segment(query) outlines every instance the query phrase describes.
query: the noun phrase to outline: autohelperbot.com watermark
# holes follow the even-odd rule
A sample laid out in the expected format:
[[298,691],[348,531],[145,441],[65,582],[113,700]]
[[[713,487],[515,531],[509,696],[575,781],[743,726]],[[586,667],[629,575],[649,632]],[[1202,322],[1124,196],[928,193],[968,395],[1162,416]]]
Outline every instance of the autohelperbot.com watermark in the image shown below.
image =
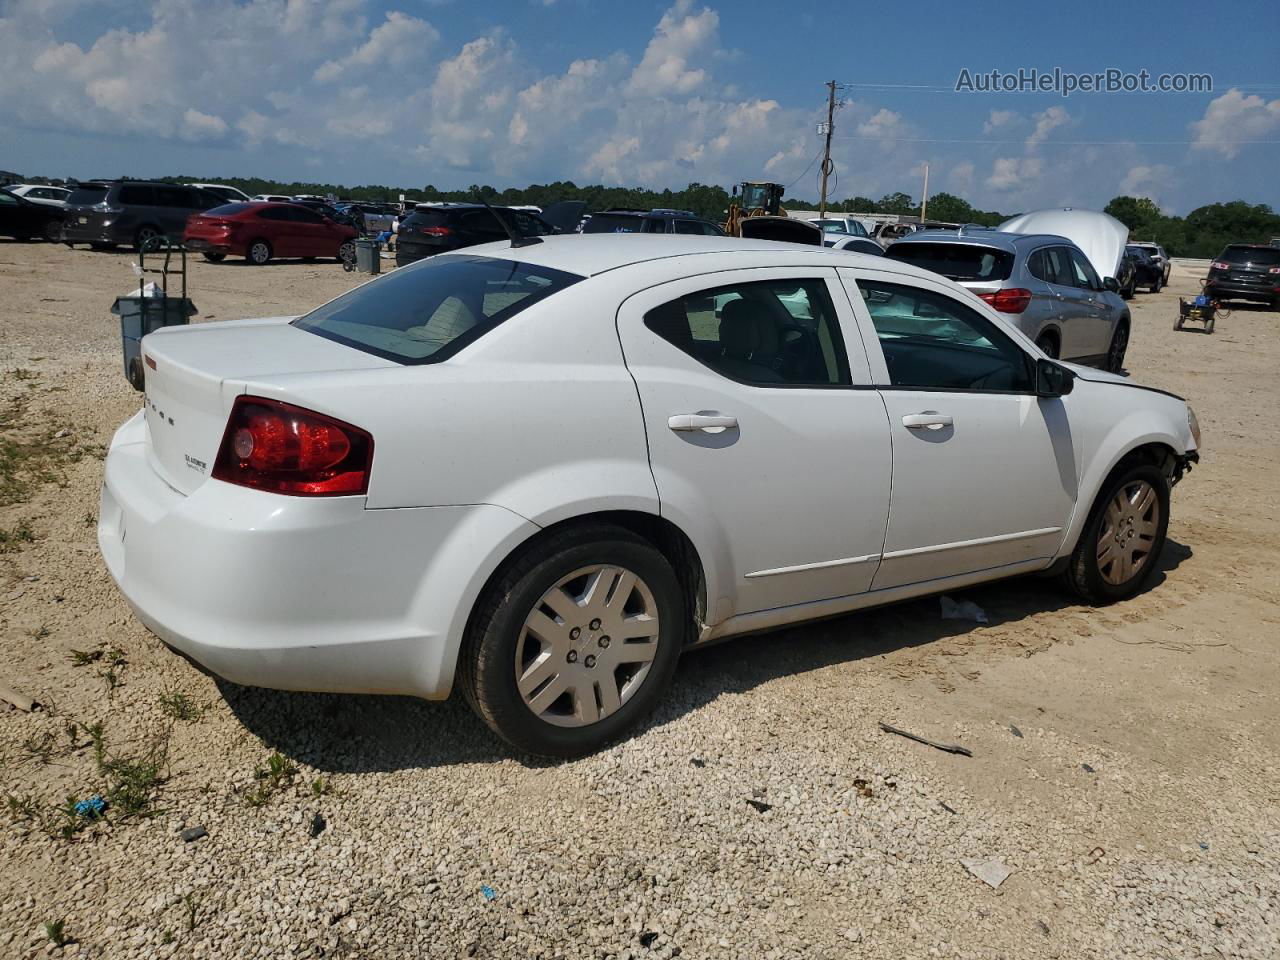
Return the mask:
[[1113,68],[1087,73],[1073,72],[1056,67],[1051,70],[1041,70],[1037,68],[1020,68],[1015,71],[978,71],[962,68],[955,84],[955,92],[992,93],[1054,93],[1065,98],[1077,93],[1211,93],[1213,89],[1213,76],[1206,73],[1164,73],[1154,74],[1147,70],[1129,71]]

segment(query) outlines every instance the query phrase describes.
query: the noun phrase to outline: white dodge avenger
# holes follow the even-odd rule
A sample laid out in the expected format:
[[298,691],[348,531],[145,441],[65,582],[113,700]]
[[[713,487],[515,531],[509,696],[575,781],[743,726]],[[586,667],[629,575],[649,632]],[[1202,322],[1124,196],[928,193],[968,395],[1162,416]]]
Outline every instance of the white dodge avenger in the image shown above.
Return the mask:
[[493,244],[432,258],[367,283],[303,316],[166,328],[145,338],[145,408],[118,430],[106,461],[98,537],[107,566],[142,622],[167,643],[232,682],[294,690],[405,694],[441,700],[457,685],[487,725],[519,749],[555,756],[583,754],[635,726],[663,695],[683,649],[746,633],[1034,571],[1058,575],[1087,602],[1106,603],[1133,596],[1156,569],[1169,521],[1171,488],[1198,457],[1199,427],[1184,400],[1099,371],[1055,362],[962,286],[903,263],[816,248],[721,238],[595,235]]

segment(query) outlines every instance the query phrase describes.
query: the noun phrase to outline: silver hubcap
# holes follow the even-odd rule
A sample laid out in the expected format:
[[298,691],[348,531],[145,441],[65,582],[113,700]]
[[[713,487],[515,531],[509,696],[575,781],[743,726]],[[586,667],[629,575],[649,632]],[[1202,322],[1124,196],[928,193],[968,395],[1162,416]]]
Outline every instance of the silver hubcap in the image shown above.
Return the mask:
[[1099,571],[1106,582],[1115,585],[1123,585],[1144,570],[1150,558],[1160,523],[1160,502],[1154,488],[1147,481],[1135,481],[1122,488],[1108,504],[1097,543],[1097,559]]
[[536,717],[556,726],[574,727],[592,724],[616,712],[640,689],[649,672],[658,648],[659,620],[654,594],[642,579],[623,567],[602,564],[582,568],[566,576],[545,593],[527,617],[516,648],[515,675],[520,696]]
[[256,262],[264,262],[267,258],[267,247],[263,244],[254,244],[250,251],[252,259]]

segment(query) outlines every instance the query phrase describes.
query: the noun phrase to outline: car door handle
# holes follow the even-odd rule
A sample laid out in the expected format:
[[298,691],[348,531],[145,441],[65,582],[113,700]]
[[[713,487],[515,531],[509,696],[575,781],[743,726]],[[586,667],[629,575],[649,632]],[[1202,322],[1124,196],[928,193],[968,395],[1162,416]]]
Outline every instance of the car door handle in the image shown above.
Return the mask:
[[922,429],[939,430],[953,425],[953,420],[951,416],[942,415],[932,411],[927,411],[919,414],[905,415],[902,419],[903,425],[910,429]]
[[681,432],[720,430],[738,428],[738,423],[735,417],[718,415],[688,414],[671,416],[668,420],[668,426],[672,431]]

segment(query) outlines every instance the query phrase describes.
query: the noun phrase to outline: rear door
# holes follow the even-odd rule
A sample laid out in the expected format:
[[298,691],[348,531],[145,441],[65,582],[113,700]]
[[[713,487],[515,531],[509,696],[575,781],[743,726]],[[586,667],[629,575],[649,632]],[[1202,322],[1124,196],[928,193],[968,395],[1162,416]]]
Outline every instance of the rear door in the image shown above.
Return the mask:
[[1042,249],[1047,281],[1057,305],[1057,314],[1061,339],[1059,355],[1065,359],[1087,356],[1089,340],[1088,331],[1090,323],[1089,303],[1085,299],[1086,291],[1077,284],[1076,275],[1069,248],[1062,246],[1053,246]]
[[198,193],[195,189],[182,186],[158,185],[154,187],[156,216],[160,229],[170,237],[179,238],[184,234],[188,217],[199,209]]
[[709,619],[717,623],[729,616],[861,593],[870,587],[883,543],[890,479],[889,432],[883,404],[870,385],[864,352],[856,338],[847,352],[847,332],[853,332],[851,308],[830,267],[752,269],[704,275],[663,284],[635,294],[623,303],[616,319],[626,362],[637,384],[645,418],[652,467],[663,513],[687,531],[724,576],[719,596],[708,597]]
[[1080,356],[1094,358],[1104,356],[1109,348],[1113,328],[1118,317],[1111,298],[1106,296],[1102,282],[1086,256],[1077,248],[1068,248],[1081,305],[1083,347]]
[[1076,494],[1075,454],[1062,398],[1040,400],[1033,392],[1034,365],[1030,355],[988,318],[958,299],[943,283],[881,271],[841,267],[840,274],[855,305],[874,380],[880,386],[892,440],[892,500],[883,555],[872,589],[882,589],[1049,559],[1055,554],[1072,513]]

